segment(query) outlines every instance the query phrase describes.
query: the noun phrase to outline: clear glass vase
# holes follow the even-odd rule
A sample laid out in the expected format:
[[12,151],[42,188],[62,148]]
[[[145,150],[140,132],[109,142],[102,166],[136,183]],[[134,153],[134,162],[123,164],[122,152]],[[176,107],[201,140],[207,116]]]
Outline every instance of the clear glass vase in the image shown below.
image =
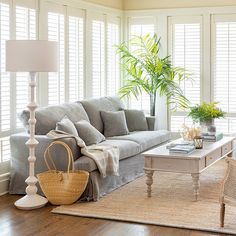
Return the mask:
[[214,135],[216,132],[216,127],[214,123],[214,119],[210,119],[212,120],[203,121],[205,122],[200,122],[201,128],[203,134],[206,133],[210,135]]

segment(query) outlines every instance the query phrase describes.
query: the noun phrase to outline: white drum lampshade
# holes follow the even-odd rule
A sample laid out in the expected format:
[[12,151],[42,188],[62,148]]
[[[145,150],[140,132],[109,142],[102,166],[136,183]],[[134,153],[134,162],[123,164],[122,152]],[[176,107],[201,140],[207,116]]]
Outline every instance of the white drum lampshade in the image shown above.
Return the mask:
[[29,82],[30,92],[29,104],[27,106],[30,112],[29,127],[30,125],[30,134],[29,139],[26,143],[29,149],[29,155],[28,159],[29,163],[29,176],[26,180],[27,185],[26,191],[26,195],[15,202],[15,206],[20,209],[26,210],[30,210],[39,208],[43,206],[47,203],[47,199],[37,194],[37,189],[36,185],[38,181],[36,177],[34,172],[35,168],[34,167],[36,159],[35,152],[35,148],[38,142],[35,138],[35,125],[36,121],[35,116],[35,110],[37,106],[35,102],[35,92],[36,82],[35,78],[36,72],[54,72],[58,71],[58,47],[56,42],[52,42],[44,40],[10,40],[6,42],[6,71],[15,72],[29,72],[30,76]]
[[6,43],[6,71],[15,72],[54,72],[58,71],[58,46],[57,42],[48,41],[44,40],[7,40]]

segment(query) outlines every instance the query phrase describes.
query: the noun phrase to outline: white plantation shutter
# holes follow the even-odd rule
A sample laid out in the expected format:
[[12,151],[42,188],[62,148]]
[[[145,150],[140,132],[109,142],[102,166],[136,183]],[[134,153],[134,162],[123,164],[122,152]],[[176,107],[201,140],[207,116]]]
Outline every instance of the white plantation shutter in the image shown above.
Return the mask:
[[10,38],[10,34],[9,15],[10,14],[9,9],[9,5],[1,3],[0,4],[0,49],[1,53],[0,60],[0,70],[1,68],[0,75],[0,100],[1,104],[0,109],[0,131],[8,131],[10,128],[10,78],[10,74],[7,72],[5,72],[5,40],[7,40]]
[[214,16],[213,37],[214,41],[213,54],[213,79],[214,83],[213,100],[219,102],[219,106],[223,111],[227,112],[227,118],[215,120],[216,125],[218,131],[226,133],[231,133],[236,131],[236,15],[232,16]]
[[10,152],[9,137],[4,137],[4,133],[10,130],[10,95],[10,73],[6,72],[5,71],[5,41],[9,39],[10,39],[10,27],[9,23],[10,21],[9,15],[10,17],[10,9],[8,4],[6,4],[0,3],[0,49],[1,53],[0,58],[0,162],[6,161],[10,159]]
[[92,23],[92,96],[95,97],[100,97],[105,95],[105,69],[104,65],[105,61],[105,52],[104,54],[105,46],[105,33],[104,28],[105,26],[104,21],[100,20],[93,20]]
[[83,18],[75,16],[69,16],[68,25],[68,52],[69,80],[69,101],[71,101],[82,100],[84,96],[83,92],[84,84],[84,61],[83,63],[84,57],[84,22]]
[[[16,21],[15,25],[16,29],[16,39],[19,40],[23,40],[28,39],[32,40],[36,39],[36,13],[35,9],[32,9],[19,6],[16,6],[16,11],[15,9],[16,15],[15,19]],[[28,102],[28,72],[24,73],[25,72],[17,72],[16,75],[16,110],[17,114],[21,112],[26,106]],[[17,127],[22,127],[22,123],[17,119]]]
[[108,21],[107,28],[107,74],[106,87],[107,91],[106,95],[110,96],[115,95],[116,95],[120,86],[120,74],[119,57],[116,53],[116,49],[113,45],[118,45],[120,41],[120,23],[118,19],[115,21]]
[[64,14],[50,11],[49,13],[48,11],[48,40],[51,41],[57,41],[59,45],[59,72],[49,72],[48,75],[48,103],[49,105],[62,103],[65,101],[65,50],[65,18]]
[[[1,53],[0,60],[0,162],[4,162],[10,160],[10,152],[9,135],[14,132],[18,131],[22,127],[17,118],[17,113],[23,110],[26,106],[28,102],[28,73],[13,73],[5,72],[5,41],[11,39],[36,39],[36,16],[35,5],[36,1],[30,1],[9,1],[8,5],[6,0],[5,3],[0,3],[0,49]],[[11,25],[15,28],[10,29],[10,21],[15,22]],[[13,35],[10,35],[12,31]]]
[[[129,39],[130,38],[132,38],[134,36],[143,36],[147,34],[154,34],[155,30],[154,19],[150,19],[152,18],[148,19],[133,19],[130,23]],[[148,94],[144,92],[142,92],[142,95],[137,99],[134,97],[133,96],[130,100],[130,108],[135,109],[139,109],[143,110],[146,114],[150,113],[150,98]],[[131,49],[132,51],[132,46]]]
[[[172,55],[172,62],[174,66],[184,68],[187,72],[191,73],[191,78],[194,80],[186,80],[181,82],[180,86],[184,93],[184,94],[189,100],[192,105],[200,104],[200,98],[201,68],[201,17],[193,17],[190,19],[183,19],[176,17],[172,17],[169,19],[170,39],[170,50],[169,54]],[[182,124],[191,125],[191,120],[186,118],[187,113],[182,111],[178,111],[171,115],[171,131],[178,131]]]
[[46,5],[47,17],[47,31],[46,33],[49,41],[57,41],[59,45],[59,72],[53,72],[48,73],[48,105],[64,103],[69,101],[71,102],[83,99],[84,97],[84,33],[85,15],[84,10],[54,3],[49,3],[49,1]]

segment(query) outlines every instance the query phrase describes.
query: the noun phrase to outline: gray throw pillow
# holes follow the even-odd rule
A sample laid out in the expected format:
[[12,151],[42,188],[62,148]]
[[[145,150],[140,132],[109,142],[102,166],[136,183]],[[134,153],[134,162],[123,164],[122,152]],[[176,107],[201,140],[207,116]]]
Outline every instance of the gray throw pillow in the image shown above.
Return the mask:
[[56,126],[56,130],[64,131],[65,132],[69,134],[71,134],[75,136],[78,136],[78,133],[76,128],[75,127],[75,126],[71,120],[66,116],[59,122],[57,122]]
[[101,116],[103,121],[104,127],[104,135],[107,137],[115,136],[126,135],[129,133],[126,122],[125,115],[124,111],[109,112],[105,111],[101,111]]
[[127,110],[123,110],[125,111],[125,115],[128,128],[130,132],[135,131],[146,131],[148,130],[148,126],[146,118],[144,112],[140,110],[129,109]]
[[105,140],[105,138],[103,134],[101,133],[93,126],[87,121],[83,120],[79,121],[74,124],[76,128],[80,138],[84,141],[86,145],[98,144],[99,143]]

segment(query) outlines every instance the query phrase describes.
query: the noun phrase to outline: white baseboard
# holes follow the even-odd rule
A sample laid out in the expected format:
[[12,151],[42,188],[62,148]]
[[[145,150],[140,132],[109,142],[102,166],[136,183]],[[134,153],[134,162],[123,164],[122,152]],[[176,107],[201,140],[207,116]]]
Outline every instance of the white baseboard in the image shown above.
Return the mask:
[[4,194],[8,193],[9,186],[10,174],[11,173],[8,173],[0,175],[0,196],[4,195]]

